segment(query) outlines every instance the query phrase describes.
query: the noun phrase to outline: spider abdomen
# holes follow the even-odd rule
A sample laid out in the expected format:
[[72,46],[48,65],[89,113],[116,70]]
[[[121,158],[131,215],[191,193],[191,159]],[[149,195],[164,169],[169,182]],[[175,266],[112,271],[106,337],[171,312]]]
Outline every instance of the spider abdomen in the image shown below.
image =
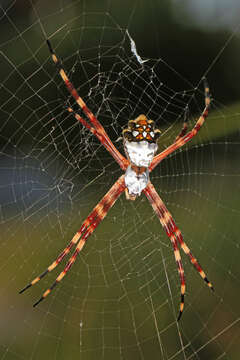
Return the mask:
[[136,142],[134,141],[131,142],[127,140],[125,140],[124,145],[125,151],[131,163],[137,166],[138,167],[144,167],[148,168],[156,152],[157,148],[158,147],[156,143],[150,143],[147,141]]
[[129,165],[125,173],[125,177],[124,177],[127,190],[126,195],[127,199],[134,200],[136,199],[136,197],[141,195],[141,193],[146,187],[149,181],[149,172],[147,168],[143,169],[139,172],[138,173]]

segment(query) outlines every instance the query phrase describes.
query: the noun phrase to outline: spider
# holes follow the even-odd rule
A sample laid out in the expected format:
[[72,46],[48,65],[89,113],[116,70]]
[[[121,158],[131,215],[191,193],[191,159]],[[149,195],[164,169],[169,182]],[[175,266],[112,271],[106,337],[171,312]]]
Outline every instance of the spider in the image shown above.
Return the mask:
[[59,73],[69,92],[79,106],[86,118],[85,120],[69,106],[67,109],[75,118],[78,121],[97,137],[100,142],[113,157],[125,174],[119,177],[118,179],[85,220],[80,228],[73,237],[69,243],[52,264],[40,275],[33,280],[19,292],[22,293],[36,283],[55,268],[59,264],[75,245],[75,249],[63,270],[58,276],[50,288],[45,291],[40,299],[33,305],[34,307],[47,297],[53,289],[65,276],[76,260],[77,256],[84,246],[88,238],[105,217],[120,195],[125,191],[126,198],[133,201],[143,193],[149,201],[161,224],[172,244],[176,263],[180,279],[181,289],[180,308],[177,320],[181,318],[184,306],[185,284],[184,271],[179,250],[179,246],[189,258],[191,262],[202,278],[213,291],[213,287],[207,278],[205,273],[185,242],[184,242],[182,234],[150,180],[149,173],[164,159],[169,155],[192,139],[199,131],[208,115],[210,104],[210,94],[208,85],[206,79],[203,77],[205,96],[205,107],[195,125],[191,130],[187,132],[187,121],[185,120],[181,131],[173,143],[160,153],[155,155],[158,149],[157,140],[160,135],[160,130],[155,128],[155,124],[153,120],[149,120],[145,115],[140,115],[134,120],[129,120],[127,128],[123,130],[123,142],[126,158],[117,150],[108,136],[103,127],[98,120],[87,106],[69,79],[60,61],[54,51],[49,40],[46,41],[53,61],[57,68]]

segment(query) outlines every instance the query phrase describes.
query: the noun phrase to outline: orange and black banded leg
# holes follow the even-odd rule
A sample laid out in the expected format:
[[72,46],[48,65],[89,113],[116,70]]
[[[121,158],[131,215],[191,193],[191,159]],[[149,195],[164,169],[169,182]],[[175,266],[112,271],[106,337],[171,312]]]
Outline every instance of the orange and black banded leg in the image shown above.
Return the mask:
[[79,238],[78,233],[76,233],[69,244],[67,246],[61,253],[57,258],[42,274],[38,276],[34,279],[27,285],[21,290],[19,292],[20,294],[38,282],[45,276],[55,268],[63,259],[70,251],[74,244],[76,244]]
[[189,258],[191,262],[202,278],[207,284],[209,288],[213,291],[214,291],[213,285],[212,284],[208,279],[205,273],[197,260],[193,255],[188,247],[184,241],[180,230],[176,225],[175,231],[177,239],[178,242],[184,252]]
[[189,256],[191,262],[202,278],[207,284],[210,289],[214,291],[214,289],[211,283],[208,279],[205,273],[200,265],[197,260],[190,251],[190,250],[184,241],[180,229],[176,225],[170,213],[167,209],[165,205],[156,191],[151,182],[144,191],[150,202],[153,201],[158,210],[161,215],[162,219],[161,223],[168,236],[168,237],[175,236],[177,241],[181,247],[185,254]]
[[[103,127],[79,95],[77,91],[74,86],[69,79],[60,61],[57,57],[53,50],[53,49],[49,40],[47,40],[47,44],[52,57],[53,62],[54,62],[58,69],[58,71],[67,88],[69,92],[75,100],[84,113],[88,118],[94,128],[95,128],[96,132],[95,134],[101,142],[110,153],[123,170],[126,170],[129,164],[128,160],[117,150],[108,136]],[[91,127],[91,125],[87,126],[80,120],[85,127]],[[73,112],[71,108],[69,108],[68,112]]]
[[69,113],[73,113],[76,120],[80,122],[94,134],[104,146],[112,155],[112,149],[108,142],[106,142],[104,137],[96,131],[97,130],[93,127],[84,119],[69,106],[68,107],[67,109]]
[[204,81],[205,103],[205,107],[202,113],[192,130],[187,133],[174,142],[174,143],[157,155],[154,158],[152,162],[149,167],[149,171],[151,172],[162,160],[175,151],[179,148],[183,146],[193,138],[198,132],[201,128],[204,123],[204,122],[208,115],[211,101],[209,89],[206,79],[204,77]]
[[95,219],[97,214],[96,210],[96,206],[94,209],[86,219],[83,223],[81,227],[73,237],[72,239],[62,252],[59,255],[55,261],[40,275],[34,279],[19,292],[20,294],[38,282],[45,276],[55,268],[57,267],[57,266],[64,258],[70,251],[74,245],[76,245],[79,240],[80,237],[84,235],[88,228]]
[[188,128],[188,124],[189,110],[188,105],[185,110],[184,117],[183,125],[181,130],[177,137],[176,136],[175,142],[179,140],[181,138],[186,134]]
[[[45,291],[42,297],[33,305],[34,307],[40,303],[52,290],[62,279],[70,269],[75,261],[78,254],[82,249],[86,241],[106,215],[109,210],[114,204],[125,188],[124,176],[121,176],[115,183],[105,196],[102,199],[87,218],[68,246],[51,266],[44,272],[42,276],[38,277],[21,291],[22,292],[37,282],[50,271],[54,269],[63,258],[66,254],[65,251],[67,249],[68,253],[70,251],[70,247],[77,243],[76,248],[72,256],[71,256],[64,269],[59,275],[56,280],[49,289]],[[60,261],[57,260],[60,259]]]
[[175,259],[177,266],[180,279],[181,289],[180,307],[179,314],[177,320],[179,321],[182,315],[184,307],[184,299],[186,286],[185,283],[184,271],[181,259],[181,257],[177,242],[176,237],[174,233],[168,225],[168,217],[166,213],[163,209],[161,205],[162,202],[154,187],[150,182],[147,187],[143,190],[146,196],[147,197],[160,221],[162,226],[165,230],[173,246]]
[[81,236],[84,236],[86,231],[87,231],[89,226],[91,226],[94,221],[96,222],[98,215],[98,209],[104,204],[105,198],[105,196],[100,202],[93,210],[83,223],[81,227],[73,237],[72,239],[65,249],[61,252],[57,258],[42,274],[37,277],[30,283],[18,293],[22,293],[33,285],[37,283],[39,281],[56,267],[64,258],[70,251],[74,245],[76,245],[79,240]]
[[[184,252],[189,258],[191,262],[202,278],[207,284],[210,289],[214,291],[214,289],[211,283],[208,279],[205,273],[195,257],[193,255],[188,247],[184,241],[183,238],[182,234],[180,230],[177,226],[172,216],[161,199],[157,193],[156,194],[158,195],[159,199],[158,203],[161,211],[164,215],[165,222],[166,226],[164,227],[166,232],[169,237],[173,232],[176,236],[176,238],[180,246]],[[156,192],[155,188],[154,190],[153,188],[152,192]]]

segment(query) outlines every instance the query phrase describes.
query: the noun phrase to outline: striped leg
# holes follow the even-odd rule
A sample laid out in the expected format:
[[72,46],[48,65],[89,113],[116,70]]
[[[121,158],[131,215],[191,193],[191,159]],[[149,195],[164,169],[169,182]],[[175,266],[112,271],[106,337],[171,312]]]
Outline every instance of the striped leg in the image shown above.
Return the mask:
[[205,107],[201,115],[192,130],[188,132],[188,133],[184,135],[179,137],[174,143],[157,155],[154,158],[149,168],[150,173],[166,156],[167,156],[176,150],[184,145],[194,137],[198,132],[199,131],[208,115],[210,104],[211,99],[210,98],[210,94],[208,85],[206,79],[204,79],[205,101]]
[[[81,118],[83,120],[78,119],[82,124],[92,131],[97,137],[106,149],[110,152],[113,157],[123,170],[126,170],[129,164],[128,160],[117,150],[108,136],[103,127],[94,115],[87,106],[76,90],[73,85],[70,81],[60,61],[57,57],[52,48],[51,44],[49,40],[47,40],[47,44],[52,57],[53,62],[54,62],[58,69],[58,71],[68,90],[84,113],[88,118],[92,125],[92,126],[86,122],[85,120]],[[74,113],[72,109],[68,107],[68,111]],[[95,129],[94,133],[91,129],[93,125],[94,130]]]
[[[84,119],[70,107],[67,108],[67,109],[69,112],[74,114],[75,119],[82,123],[85,127],[89,129],[99,140],[111,154],[113,154],[113,150],[111,146],[112,145],[107,142],[106,142],[104,137],[96,131],[97,130],[93,127]],[[115,159],[114,155],[113,156]],[[124,164],[123,166],[125,166]]]
[[39,281],[56,267],[70,251],[74,244],[76,244],[79,238],[79,232],[77,232],[72,239],[65,249],[61,252],[57,258],[43,273],[34,279],[27,285],[21,290],[19,292],[20,294],[35,284]]
[[[147,197],[151,203],[156,213],[155,207],[157,208],[162,217],[162,221],[160,220],[163,227],[169,237],[175,234],[176,239],[179,244],[184,252],[189,257],[191,262],[200,275],[207,284],[211,290],[214,290],[213,286],[207,278],[205,273],[201,267],[197,260],[190,251],[190,250],[184,241],[180,230],[177,226],[170,213],[167,209],[160,197],[156,191],[153,185],[150,183],[144,191]],[[181,315],[181,311],[178,318],[178,321]]]
[[103,203],[103,198],[100,202],[93,210],[83,223],[81,227],[73,237],[72,239],[66,247],[59,255],[55,261],[40,275],[33,280],[18,293],[22,293],[33,285],[37,283],[39,281],[56,267],[64,258],[70,251],[74,245],[76,245],[79,240],[79,238],[84,236],[88,229],[88,227],[92,225],[94,221],[101,220],[98,216],[97,210],[97,206],[101,206],[102,201]]
[[185,254],[188,256],[191,262],[200,275],[207,284],[212,291],[214,291],[213,285],[211,283],[208,279],[205,273],[195,257],[193,255],[188,247],[184,241],[180,230],[175,224],[175,231],[178,242],[180,245]]
[[164,211],[161,205],[162,202],[153,185],[150,182],[146,188],[145,188],[144,192],[146,196],[151,204],[160,221],[162,226],[166,232],[173,246],[175,259],[177,266],[180,279],[181,289],[181,294],[180,307],[179,314],[177,320],[179,321],[183,312],[184,306],[185,284],[184,270],[182,265],[181,256],[179,251],[177,242],[176,237],[172,228],[169,224],[169,213]]
[[45,298],[57,284],[59,282],[60,282],[75,261],[78,254],[82,249],[88,237],[92,234],[95,229],[104,218],[109,210],[114,204],[120,195],[125,189],[124,176],[121,176],[115,183],[90,214],[84,222],[81,227],[78,231],[74,236],[68,245],[62,252],[54,262],[48,267],[46,271],[36,278],[29,284],[23,289],[19,292],[21,293],[36,283],[42,278],[49,272],[53,270],[63,259],[69,252],[73,245],[77,244],[76,249],[63,270],[52,285],[34,305],[35,306]]
[[177,141],[185,135],[187,131],[188,127],[188,123],[189,109],[187,105],[184,115],[184,119],[182,128],[180,132],[177,137],[176,136],[175,142]]
[[190,251],[190,250],[184,241],[183,238],[182,234],[180,230],[177,226],[170,213],[167,209],[165,205],[159,196],[156,192],[156,191],[153,186],[152,193],[156,193],[156,194],[159,199],[159,204],[161,208],[167,223],[170,232],[175,233],[178,242],[185,254],[188,255],[189,259],[200,275],[210,288],[213,290],[213,287],[209,280],[207,279],[206,275],[197,260]]

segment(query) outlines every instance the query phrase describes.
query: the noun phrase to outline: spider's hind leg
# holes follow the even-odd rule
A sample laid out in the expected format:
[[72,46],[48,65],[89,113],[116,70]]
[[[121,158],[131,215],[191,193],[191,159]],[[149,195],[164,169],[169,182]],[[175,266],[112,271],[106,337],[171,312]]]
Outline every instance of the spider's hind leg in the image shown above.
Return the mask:
[[[34,279],[27,285],[21,290],[20,289],[19,294],[23,293],[26,290],[37,283],[38,282],[56,267],[70,251],[74,244],[75,245],[78,241],[80,236],[79,232],[77,232],[69,243],[65,248],[59,255],[53,263],[41,274]],[[86,218],[86,220],[83,225],[85,225],[87,220]]]
[[170,239],[174,249],[174,253],[181,281],[181,295],[180,312],[178,317],[178,321],[182,315],[184,304],[185,285],[184,274],[183,269],[181,261],[180,253],[178,249],[178,244],[180,245],[185,254],[189,257],[191,262],[202,278],[207,284],[211,290],[214,290],[212,285],[208,279],[205,273],[200,265],[197,260],[190,251],[183,239],[181,232],[175,223],[170,213],[167,209],[165,205],[160,197],[151,183],[149,183],[144,192],[150,202],[160,221],[167,235]]
[[158,217],[160,221],[162,226],[166,232],[170,240],[173,247],[175,260],[177,265],[180,281],[180,289],[181,293],[180,306],[179,314],[177,320],[179,321],[182,315],[184,307],[184,299],[186,286],[185,285],[185,279],[183,266],[176,236],[174,233],[174,228],[171,222],[171,215],[164,206],[163,202],[157,193],[153,185],[150,182],[144,191],[146,196],[151,204],[153,209]]
[[209,288],[213,291],[214,291],[213,285],[212,284],[208,279],[205,273],[195,257],[193,255],[188,247],[184,241],[180,230],[179,230],[176,225],[175,233],[176,233],[177,240],[179,244],[184,252],[189,258],[191,262],[202,278],[207,284]]
[[73,246],[75,244],[77,244],[74,252],[68,261],[62,272],[58,276],[52,286],[46,290],[40,299],[33,305],[34,307],[47,297],[52,290],[64,277],[74,263],[77,256],[84,246],[88,238],[104,218],[107,214],[110,209],[114,204],[125,188],[124,179],[123,174],[115,183],[96,206],[87,218],[83,223],[81,227],[78,231],[74,236],[71,241],[68,245],[53,263],[48,267],[46,271],[36,278],[19,292],[21,293],[36,283],[42,278],[49,272],[53,270],[63,259]]

